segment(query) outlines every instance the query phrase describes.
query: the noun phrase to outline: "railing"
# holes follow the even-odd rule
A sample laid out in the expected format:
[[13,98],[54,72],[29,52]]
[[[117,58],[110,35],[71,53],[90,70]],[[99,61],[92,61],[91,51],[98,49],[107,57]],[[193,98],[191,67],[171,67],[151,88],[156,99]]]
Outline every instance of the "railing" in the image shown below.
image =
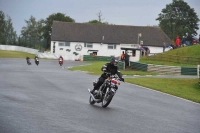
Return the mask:
[[200,58],[188,56],[187,57],[172,55],[160,54],[156,54],[158,55],[151,56],[147,56],[146,59],[147,60],[161,61],[168,62],[178,63],[183,64],[187,64],[196,65],[200,64]]

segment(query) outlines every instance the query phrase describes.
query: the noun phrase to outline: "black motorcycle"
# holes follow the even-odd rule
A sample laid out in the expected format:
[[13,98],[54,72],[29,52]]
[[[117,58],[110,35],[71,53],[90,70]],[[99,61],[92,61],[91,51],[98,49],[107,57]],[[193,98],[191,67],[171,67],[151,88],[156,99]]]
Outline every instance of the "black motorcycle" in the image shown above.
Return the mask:
[[35,59],[35,63],[38,67],[39,63],[39,58],[36,57]]
[[31,65],[30,59],[27,59],[27,64],[30,65]]
[[[90,94],[89,103],[92,104],[98,103],[102,103],[102,107],[106,108],[110,103],[115,94],[118,89],[118,85],[120,85],[120,81],[121,81],[119,77],[114,75],[113,75],[109,77],[108,77],[100,87],[99,90],[95,90],[94,94],[90,93],[90,89],[88,89],[88,90]],[[97,80],[93,82],[93,86],[95,86],[98,80],[97,78]]]

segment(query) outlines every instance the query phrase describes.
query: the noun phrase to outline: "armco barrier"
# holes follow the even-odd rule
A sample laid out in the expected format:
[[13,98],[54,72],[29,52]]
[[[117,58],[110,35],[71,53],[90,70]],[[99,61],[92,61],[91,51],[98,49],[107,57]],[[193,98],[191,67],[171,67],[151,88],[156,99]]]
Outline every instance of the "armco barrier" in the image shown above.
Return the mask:
[[197,75],[197,68],[181,67],[181,75]]
[[136,70],[147,71],[148,64],[146,64],[135,62],[130,62],[130,65],[133,70]]
[[88,55],[84,55],[83,57],[83,61],[110,61],[111,57],[105,56],[94,56]]
[[159,73],[160,74],[176,75],[195,75],[199,74],[197,72],[197,68],[191,67],[184,67],[172,66],[156,65],[151,64],[147,64],[136,62],[130,62],[131,68],[134,70],[146,71]]
[[121,60],[118,64],[118,68],[121,70],[124,70],[125,68],[125,62],[121,62]]

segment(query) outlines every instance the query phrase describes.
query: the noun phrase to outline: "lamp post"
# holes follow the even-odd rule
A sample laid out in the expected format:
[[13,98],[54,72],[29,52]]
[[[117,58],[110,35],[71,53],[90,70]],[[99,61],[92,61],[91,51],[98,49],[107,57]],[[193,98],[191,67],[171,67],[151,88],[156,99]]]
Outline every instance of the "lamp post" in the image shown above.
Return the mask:
[[175,32],[175,22],[172,23],[173,27],[173,32],[172,37],[174,41],[175,36],[174,38]]
[[138,40],[137,44],[139,44],[139,38],[143,35],[140,33],[138,33]]

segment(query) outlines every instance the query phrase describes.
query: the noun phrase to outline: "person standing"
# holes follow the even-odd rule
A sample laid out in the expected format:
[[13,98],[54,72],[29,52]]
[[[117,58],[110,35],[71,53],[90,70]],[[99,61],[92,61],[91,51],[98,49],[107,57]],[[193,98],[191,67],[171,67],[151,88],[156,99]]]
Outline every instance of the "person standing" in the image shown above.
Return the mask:
[[180,46],[180,40],[179,36],[177,36],[175,42],[176,48],[179,48]]
[[125,57],[124,50],[121,55],[121,61],[124,61],[124,57],[125,59],[124,55]]
[[167,43],[163,42],[163,52],[165,52],[166,44]]
[[125,54],[124,58],[125,56],[125,67],[126,69],[128,65],[129,67],[129,58],[128,51],[126,51]]
[[181,42],[183,47],[186,46],[186,38],[187,37],[183,36],[182,42]]
[[200,33],[199,35],[199,45],[200,43]]

